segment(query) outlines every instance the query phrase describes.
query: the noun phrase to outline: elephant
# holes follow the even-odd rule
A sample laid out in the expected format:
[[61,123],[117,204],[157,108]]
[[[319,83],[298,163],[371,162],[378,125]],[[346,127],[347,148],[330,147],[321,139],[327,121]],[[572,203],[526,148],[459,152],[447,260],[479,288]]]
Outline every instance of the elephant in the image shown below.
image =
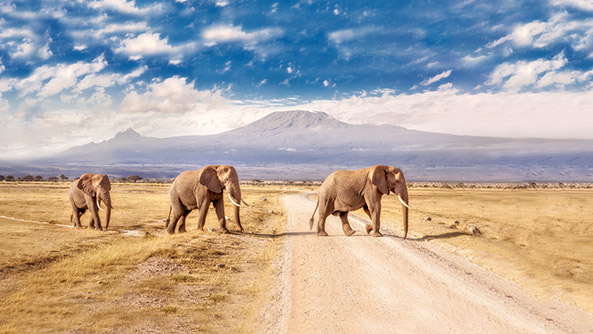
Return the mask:
[[110,195],[111,185],[108,176],[104,174],[96,174],[86,173],[72,182],[69,189],[69,199],[72,206],[72,213],[70,219],[74,227],[81,227],[80,218],[88,209],[91,214],[91,218],[89,227],[99,230],[103,230],[102,228],[98,210],[104,211],[99,204],[101,200],[106,206],[106,217],[105,230],[109,225],[111,216],[112,204]]
[[397,195],[402,204],[404,239],[407,239],[408,225],[408,215],[409,201],[407,186],[403,173],[400,169],[392,166],[377,165],[354,171],[342,170],[335,171],[326,178],[320,187],[317,204],[310,221],[310,230],[313,226],[315,213],[319,207],[317,235],[326,237],[325,224],[326,219],[330,214],[341,217],[343,233],[347,236],[353,235],[355,232],[351,227],[348,220],[348,212],[362,208],[372,221],[372,225],[366,223],[366,232],[374,237],[381,237],[380,226],[381,200],[383,194],[389,195],[391,191]]
[[[169,215],[166,221],[166,229],[169,234],[174,234],[177,223],[180,222],[178,232],[186,232],[185,225],[185,219],[192,210],[198,209],[199,213],[198,226],[198,230],[203,230],[210,202],[215,209],[218,219],[221,233],[230,233],[226,226],[226,220],[224,211],[223,190],[227,189],[227,194],[230,201],[234,204],[235,220],[241,232],[243,232],[239,214],[242,200],[238,176],[234,167],[229,165],[210,165],[194,171],[184,171],[176,177],[170,189],[170,206]],[[172,220],[171,213],[173,214]]]

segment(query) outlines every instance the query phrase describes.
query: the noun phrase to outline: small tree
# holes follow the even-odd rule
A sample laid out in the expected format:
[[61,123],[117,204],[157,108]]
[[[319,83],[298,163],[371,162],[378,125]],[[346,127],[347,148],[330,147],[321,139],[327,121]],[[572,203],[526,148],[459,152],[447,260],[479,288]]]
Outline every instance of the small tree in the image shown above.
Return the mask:
[[5,180],[5,176],[4,175],[0,175],[0,182]]
[[33,179],[35,178],[31,175],[25,175],[27,176],[23,176],[22,178],[19,178],[23,181],[27,181],[27,182],[35,180]]
[[63,174],[60,174],[59,177],[61,181],[67,181],[68,179],[68,177]]
[[128,180],[134,183],[142,179],[143,178],[138,175],[130,175],[132,176],[128,176],[127,179]]
[[6,176],[5,180],[7,181],[11,181],[11,182],[15,180],[14,176],[10,175],[9,175],[7,176]]
[[42,176],[38,175],[34,177],[34,180],[40,182],[38,181],[43,181],[44,178]]
[[59,178],[54,176],[50,176],[52,177],[49,177],[48,176],[47,181],[52,182],[58,182],[59,180]]

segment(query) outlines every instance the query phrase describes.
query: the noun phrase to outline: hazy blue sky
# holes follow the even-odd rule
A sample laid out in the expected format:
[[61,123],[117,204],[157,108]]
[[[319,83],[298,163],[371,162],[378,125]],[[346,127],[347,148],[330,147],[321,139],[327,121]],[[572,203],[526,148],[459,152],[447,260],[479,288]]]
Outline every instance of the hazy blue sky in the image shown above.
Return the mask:
[[162,137],[179,135],[216,133],[244,125],[275,110],[297,109],[322,110],[341,120],[357,123],[395,124],[414,129],[459,134],[522,137],[593,138],[593,0],[491,1],[291,1],[179,0],[145,1],[141,0],[7,1],[0,3],[0,159],[56,151],[87,142],[111,138],[116,132],[132,127],[143,135]]

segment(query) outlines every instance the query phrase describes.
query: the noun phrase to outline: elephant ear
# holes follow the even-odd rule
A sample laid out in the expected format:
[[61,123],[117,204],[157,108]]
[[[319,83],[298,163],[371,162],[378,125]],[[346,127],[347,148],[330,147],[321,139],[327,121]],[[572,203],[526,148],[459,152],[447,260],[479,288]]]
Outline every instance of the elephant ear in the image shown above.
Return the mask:
[[77,185],[77,187],[83,191],[86,194],[92,197],[96,195],[95,187],[93,183],[93,174],[83,174],[79,179]]
[[199,183],[207,187],[207,189],[215,193],[221,193],[222,189],[220,181],[219,181],[217,173],[215,169],[211,167],[207,167],[202,170],[199,179]]
[[388,192],[387,177],[386,172],[386,166],[375,166],[371,168],[369,175],[372,184],[375,185],[382,194],[387,194]]
[[100,185],[102,189],[109,190],[107,191],[111,190],[111,186],[110,181],[107,175],[103,174],[99,175],[95,175],[95,184],[96,186]]

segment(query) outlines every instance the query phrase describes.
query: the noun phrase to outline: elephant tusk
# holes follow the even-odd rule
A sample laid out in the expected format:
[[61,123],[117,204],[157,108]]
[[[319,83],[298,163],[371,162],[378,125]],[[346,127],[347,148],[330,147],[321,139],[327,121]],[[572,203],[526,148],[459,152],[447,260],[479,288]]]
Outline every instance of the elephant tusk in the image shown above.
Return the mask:
[[242,198],[241,201],[244,205],[249,206],[251,206],[247,203],[246,203]]
[[410,206],[406,203],[403,200],[399,194],[398,197],[398,198],[402,204],[403,205],[410,209],[416,209]]
[[230,195],[231,194],[227,192],[227,194],[230,200],[234,205],[238,207],[242,207],[242,205],[238,204],[234,201]]
[[98,207],[101,211],[105,211],[100,207],[98,196],[96,199],[96,203]]

